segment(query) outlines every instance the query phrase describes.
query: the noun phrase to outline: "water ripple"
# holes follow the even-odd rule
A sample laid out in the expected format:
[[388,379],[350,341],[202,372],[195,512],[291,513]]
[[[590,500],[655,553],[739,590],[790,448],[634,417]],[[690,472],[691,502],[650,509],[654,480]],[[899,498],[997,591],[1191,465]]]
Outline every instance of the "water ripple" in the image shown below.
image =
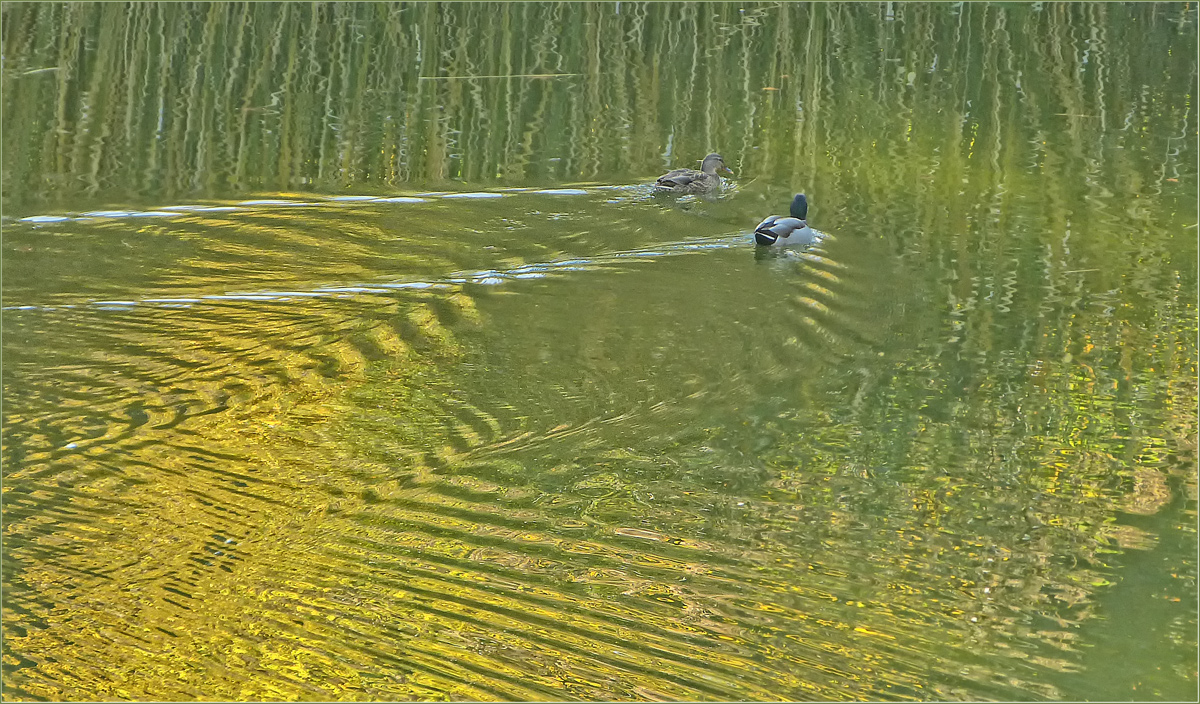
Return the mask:
[[[147,210],[112,210],[90,211],[78,214],[37,214],[18,218],[19,222],[42,224],[84,221],[95,218],[113,219],[155,217],[175,217],[190,213],[213,213],[236,212],[250,209],[259,210],[272,206],[283,208],[318,206],[329,203],[346,204],[387,203],[411,204],[426,203],[433,199],[451,200],[458,199],[489,199],[502,198],[512,193],[526,193],[542,195],[588,195],[591,191],[578,188],[544,189],[526,189],[518,188],[499,191],[477,192],[434,192],[422,193],[411,196],[341,195],[322,196],[320,200],[293,200],[273,198],[243,200],[231,205],[184,204],[164,206]],[[598,187],[605,190],[610,187]]]
[[[229,292],[221,294],[208,294],[197,297],[154,297],[137,300],[101,300],[54,306],[9,305],[1,309],[14,311],[51,310],[89,305],[103,310],[122,309],[142,305],[168,307],[225,301],[270,301],[289,302],[295,299],[337,297],[341,294],[386,294],[404,290],[449,289],[462,284],[493,286],[516,280],[540,278],[561,273],[599,270],[619,263],[646,261],[660,257],[747,246],[747,236],[741,233],[713,238],[664,243],[656,246],[606,254],[588,258],[578,258],[534,264],[526,264],[506,270],[493,269],[452,273],[442,278],[428,281],[407,281],[318,287],[308,291],[275,291]],[[818,257],[813,262],[822,262]]]

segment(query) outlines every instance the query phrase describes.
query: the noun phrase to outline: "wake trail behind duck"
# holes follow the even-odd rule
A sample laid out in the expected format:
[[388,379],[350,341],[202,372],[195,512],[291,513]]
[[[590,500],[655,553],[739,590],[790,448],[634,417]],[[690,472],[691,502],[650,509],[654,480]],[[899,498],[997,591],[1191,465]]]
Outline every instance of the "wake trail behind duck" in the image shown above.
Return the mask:
[[[405,291],[422,290],[446,290],[468,285],[495,286],[515,281],[551,277],[572,272],[597,271],[628,263],[647,262],[658,258],[743,247],[749,249],[753,246],[744,231],[712,237],[682,240],[602,254],[527,264],[505,269],[483,269],[450,273],[444,276],[421,279],[327,285],[298,290],[271,290],[233,291],[217,294],[102,300],[91,300],[75,304],[43,306],[31,305],[7,305],[2,311],[48,311],[85,308],[105,310],[127,310],[138,307],[179,308],[225,303],[233,301],[278,302],[297,302],[309,299],[344,298],[359,295],[390,295]],[[821,262],[818,256],[800,255]]]

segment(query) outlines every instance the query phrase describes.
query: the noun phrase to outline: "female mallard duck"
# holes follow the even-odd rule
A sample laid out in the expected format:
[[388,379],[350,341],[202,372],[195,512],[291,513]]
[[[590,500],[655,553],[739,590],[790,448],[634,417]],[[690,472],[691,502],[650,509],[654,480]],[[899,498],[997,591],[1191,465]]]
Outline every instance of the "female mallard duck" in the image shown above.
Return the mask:
[[796,194],[789,209],[791,217],[769,216],[756,227],[754,234],[756,245],[763,246],[787,247],[792,246],[808,246],[818,239],[816,232],[809,227],[806,220],[808,206],[805,194]]
[[721,179],[717,172],[721,170],[731,174],[732,172],[725,164],[722,157],[716,153],[710,153],[704,158],[700,170],[682,168],[673,170],[657,179],[655,186],[657,192],[684,194],[693,193],[706,193],[714,190],[720,186]]

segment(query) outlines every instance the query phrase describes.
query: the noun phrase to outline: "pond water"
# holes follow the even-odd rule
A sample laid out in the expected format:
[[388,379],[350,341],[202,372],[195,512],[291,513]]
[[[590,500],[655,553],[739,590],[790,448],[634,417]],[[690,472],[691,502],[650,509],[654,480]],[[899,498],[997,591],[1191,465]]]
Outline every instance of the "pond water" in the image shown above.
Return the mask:
[[[1197,386],[1197,25],[1195,4],[801,4],[627,2],[476,4],[3,4],[3,683],[5,699],[1193,700],[1197,697],[1196,480]],[[756,251],[752,228],[803,190],[823,239],[805,252]],[[653,178],[717,150],[735,173],[713,197],[655,197]]]

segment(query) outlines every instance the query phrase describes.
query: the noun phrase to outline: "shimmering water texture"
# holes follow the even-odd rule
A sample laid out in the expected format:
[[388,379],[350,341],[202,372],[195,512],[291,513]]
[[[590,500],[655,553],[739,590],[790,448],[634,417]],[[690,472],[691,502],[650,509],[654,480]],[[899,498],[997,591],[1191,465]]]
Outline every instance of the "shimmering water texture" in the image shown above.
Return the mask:
[[[611,265],[647,260],[651,258],[733,247],[745,248],[750,239],[743,232],[731,235],[656,244],[654,246],[581,258],[573,258],[526,264],[502,270],[492,269],[453,273],[433,280],[403,280],[320,287],[304,291],[284,291],[266,290],[203,295],[198,297],[143,298],[139,300],[90,300],[83,304],[63,304],[61,308],[75,308],[81,305],[113,310],[135,306],[188,307],[194,304],[235,300],[291,302],[308,298],[349,298],[357,294],[385,294],[400,291],[436,289],[447,290],[463,284],[498,285],[511,281],[540,278],[565,272],[598,270]],[[95,217],[141,217],[146,213],[114,211],[103,215],[87,214],[74,218],[67,216],[28,216],[20,221],[35,223],[91,220]],[[236,206],[208,206],[187,208],[175,205],[180,215],[189,212],[224,212],[241,210]],[[57,306],[11,305],[0,309],[14,311],[55,310]],[[277,200],[263,201],[245,201],[241,204],[270,205],[285,207],[296,205],[316,205]],[[425,202],[424,198],[367,198],[365,202]],[[500,197],[504,194],[482,193],[438,194],[443,198],[466,197]],[[534,190],[536,194],[587,194],[582,189]],[[816,253],[787,251],[785,255],[799,256],[812,261],[822,261]],[[334,200],[359,200],[356,196]],[[822,242],[829,236],[818,232]]]
[[[624,3],[601,4],[3,3],[2,283],[3,695],[6,700],[1196,700],[1197,167],[1195,4]],[[821,241],[801,252],[755,248],[751,230],[804,191]],[[736,174],[711,196],[655,196],[654,178],[717,150]]]

